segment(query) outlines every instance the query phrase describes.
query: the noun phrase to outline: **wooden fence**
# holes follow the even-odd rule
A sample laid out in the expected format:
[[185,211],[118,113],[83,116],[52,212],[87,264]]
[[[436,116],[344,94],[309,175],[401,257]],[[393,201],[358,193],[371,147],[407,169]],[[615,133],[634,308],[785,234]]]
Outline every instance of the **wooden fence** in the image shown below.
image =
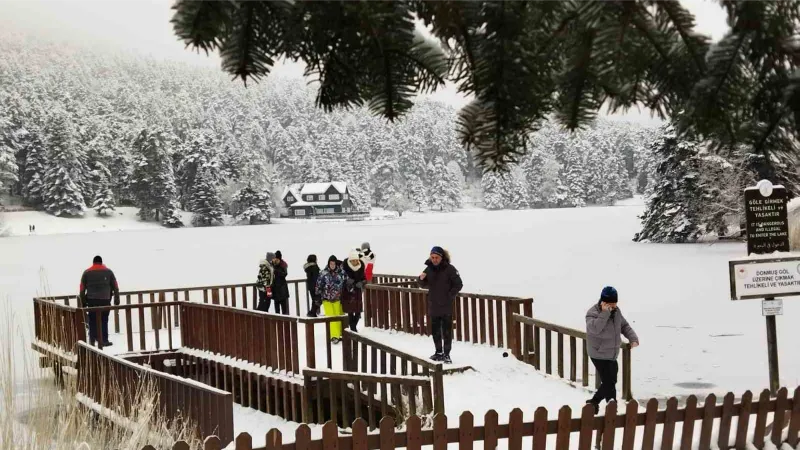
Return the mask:
[[[305,369],[304,374],[304,385],[309,399],[304,406],[307,410],[305,417],[312,418],[330,417],[330,421],[344,428],[349,427],[356,418],[366,419],[370,429],[374,430],[379,418],[388,416],[392,408],[392,416],[405,417],[431,413],[433,408],[431,381],[428,377],[416,376],[377,375],[354,372]],[[327,406],[323,401],[323,397],[328,399]],[[312,390],[315,401],[310,400]],[[329,410],[324,411],[325,405]]]
[[78,308],[41,299],[34,299],[34,324],[36,341],[33,345],[34,349],[42,353],[47,354],[61,363],[69,363],[69,361],[63,361],[59,354],[73,353],[75,343],[81,340],[86,341],[86,328],[84,324],[84,312]]
[[215,434],[224,446],[233,440],[233,410],[231,394],[217,389],[147,368],[105,353],[81,342],[77,344],[78,368],[78,391],[99,406],[115,412],[124,417],[132,417],[135,413],[137,394],[147,390],[151,382],[156,398],[158,415],[168,422],[175,420],[185,420],[195,426],[202,439]]
[[[513,314],[532,315],[533,299],[461,293],[455,299],[453,312],[454,332],[453,340],[510,348],[515,356],[519,357],[521,353],[520,330],[512,319]],[[427,290],[423,289],[378,285],[367,285],[364,291],[364,318],[366,326],[384,329],[390,329],[420,335],[430,335],[430,325],[428,321],[428,313]]]
[[[589,376],[591,364],[589,360],[586,333],[582,331],[552,324],[514,313],[513,320],[524,327],[521,360],[548,374],[553,375],[553,340],[552,335],[556,334],[556,348],[555,346],[557,376],[572,382],[577,382],[579,372],[583,387],[589,386]],[[633,399],[632,390],[631,347],[629,343],[623,342],[621,346],[622,354],[622,365],[620,370],[622,381],[622,395],[624,399],[629,400]],[[569,341],[569,358],[565,365],[565,336]],[[599,388],[600,378],[595,374],[595,385]],[[540,338],[543,332],[545,337],[544,344]],[[580,359],[577,357],[580,340]],[[569,370],[569,374],[565,374],[565,367]],[[542,361],[544,355],[544,364]]]
[[[403,448],[410,450],[421,450],[422,446],[432,446],[436,450],[445,450],[448,444],[458,444],[460,450],[469,450],[479,448],[494,449],[502,442],[511,450],[526,448],[566,450],[575,447],[579,450],[601,449],[646,450],[661,449],[708,450],[712,448],[744,450],[752,446],[760,450],[767,448],[767,441],[779,448],[784,442],[791,448],[797,448],[800,443],[800,387],[794,391],[793,398],[789,398],[786,388],[780,390],[776,399],[772,399],[766,389],[754,403],[752,393],[747,391],[737,403],[732,393],[726,394],[720,406],[715,395],[709,395],[701,406],[695,396],[690,396],[684,408],[678,408],[677,398],[670,399],[665,410],[659,411],[656,398],[647,402],[645,412],[640,412],[637,402],[629,402],[621,412],[615,403],[608,404],[604,416],[595,417],[591,404],[583,407],[579,418],[573,417],[571,407],[563,406],[554,417],[544,408],[536,409],[533,422],[523,422],[523,413],[519,408],[512,411],[506,424],[499,424],[498,415],[495,411],[486,412],[482,426],[474,426],[474,415],[468,411],[461,414],[458,428],[448,428],[445,415],[436,415],[432,427],[423,429],[419,417],[409,417],[402,432],[396,429],[394,420],[388,417],[381,420],[378,433],[369,433],[367,423],[361,418],[353,423],[352,434],[340,435],[334,422],[327,423],[323,428],[322,439],[312,440],[310,428],[305,424],[298,426],[292,443],[283,444],[283,436],[279,430],[273,429],[266,434],[266,450],[381,450]],[[253,449],[251,436],[244,433],[237,436],[235,448],[239,450]],[[217,450],[221,448],[215,437],[205,440],[204,450]],[[184,442],[173,445],[174,450],[189,449]]]
[[344,355],[343,360],[344,370],[348,371],[384,375],[417,376],[430,377],[433,389],[434,413],[444,413],[444,399],[443,368],[441,363],[437,363],[414,356],[368,338],[360,334],[345,329],[342,342]]
[[[324,327],[326,331],[324,366],[331,369],[333,365],[333,353],[328,324],[333,321],[345,321],[347,316],[312,318],[281,315],[192,302],[182,302],[181,313],[184,324],[181,328],[181,339],[184,347],[210,352],[243,360],[270,368],[275,371],[284,371],[299,377],[301,372],[301,350],[305,349],[305,367],[317,368],[318,360],[316,348],[318,327]],[[299,326],[303,327],[302,334],[299,334]]]

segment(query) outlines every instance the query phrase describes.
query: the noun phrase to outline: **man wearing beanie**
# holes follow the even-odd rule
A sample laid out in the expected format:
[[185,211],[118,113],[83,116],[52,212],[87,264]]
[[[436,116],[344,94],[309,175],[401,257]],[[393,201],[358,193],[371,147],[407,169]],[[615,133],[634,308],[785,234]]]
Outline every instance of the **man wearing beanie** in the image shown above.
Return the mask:
[[616,399],[616,385],[618,374],[618,364],[617,360],[622,340],[620,336],[624,335],[630,342],[632,347],[637,347],[639,343],[639,338],[622,314],[617,305],[618,301],[618,294],[615,288],[609,286],[602,289],[598,303],[590,308],[586,315],[588,350],[589,355],[596,369],[596,373],[600,378],[601,384],[594,397],[586,402],[594,406],[595,414],[599,413],[599,405],[602,400],[609,402]]
[[271,261],[273,262],[274,278],[272,289],[273,298],[275,306],[275,313],[285,315],[289,315],[288,305],[289,303],[289,292],[287,279],[288,271],[288,265],[282,258],[281,251],[275,251],[275,258]]
[[441,361],[448,364],[452,362],[450,355],[453,325],[452,321],[454,300],[462,288],[463,284],[458,270],[452,265],[449,253],[441,247],[435,246],[431,250],[429,259],[425,263],[426,267],[424,271],[419,277],[419,286],[428,289],[428,306],[433,338],[435,347],[435,354],[430,357],[435,361]]

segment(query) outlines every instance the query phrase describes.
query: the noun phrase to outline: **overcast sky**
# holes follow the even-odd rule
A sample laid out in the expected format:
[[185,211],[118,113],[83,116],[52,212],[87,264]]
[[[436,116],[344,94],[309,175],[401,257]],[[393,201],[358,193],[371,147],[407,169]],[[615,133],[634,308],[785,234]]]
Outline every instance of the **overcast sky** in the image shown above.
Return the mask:
[[[176,60],[219,68],[219,60],[215,55],[207,56],[185,48],[176,38],[169,22],[172,16],[172,0],[0,0],[0,27],[8,27],[57,40],[65,40],[107,49],[132,51],[164,59]],[[724,13],[716,1],[709,0],[682,0],[683,4],[695,15],[699,32],[711,35],[714,40],[720,39],[727,30]],[[460,106],[464,103],[464,99],[458,96],[452,86],[433,94],[434,98]],[[275,68],[274,73],[291,76],[302,76],[302,65],[290,63]],[[618,117],[627,120],[650,121],[649,114],[631,110],[626,116]]]

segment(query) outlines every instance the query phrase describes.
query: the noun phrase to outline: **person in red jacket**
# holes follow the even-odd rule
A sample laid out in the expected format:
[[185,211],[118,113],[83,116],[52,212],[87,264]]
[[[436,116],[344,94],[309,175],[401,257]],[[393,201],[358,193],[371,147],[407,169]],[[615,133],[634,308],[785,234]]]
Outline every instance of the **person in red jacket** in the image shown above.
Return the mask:
[[[91,267],[85,270],[81,278],[80,293],[81,306],[86,308],[110,306],[113,294],[115,305],[120,305],[120,300],[118,284],[113,271],[104,265],[101,256],[95,256]],[[108,336],[108,327],[109,311],[102,311],[101,316],[101,325],[100,336],[98,336],[97,323],[97,312],[90,311],[88,315],[89,327],[89,338],[91,345],[95,345],[96,341],[101,337],[103,346],[111,346]]]

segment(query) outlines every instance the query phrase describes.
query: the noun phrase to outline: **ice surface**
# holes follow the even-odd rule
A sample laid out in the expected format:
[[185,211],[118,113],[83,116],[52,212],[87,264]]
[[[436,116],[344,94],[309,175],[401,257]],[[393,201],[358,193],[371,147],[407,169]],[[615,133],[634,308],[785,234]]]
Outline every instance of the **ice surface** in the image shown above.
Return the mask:
[[[263,253],[280,249],[289,265],[289,278],[303,278],[302,264],[308,254],[344,256],[351,248],[367,240],[380,257],[375,273],[419,274],[433,244],[448,247],[465,282],[465,291],[533,297],[535,317],[570,327],[583,329],[585,311],[595,302],[603,285],[613,285],[620,291],[620,306],[640,337],[643,345],[633,351],[633,394],[638,398],[660,395],[759,390],[768,385],[765,328],[759,301],[729,301],[728,260],[743,258],[746,247],[740,243],[685,245],[638,244],[630,240],[638,228],[641,205],[596,208],[489,212],[477,210],[440,214],[405,214],[399,220],[364,222],[290,222],[258,226],[171,230],[162,228],[115,233],[21,236],[0,239],[0,298],[7,298],[18,316],[27,321],[27,332],[33,334],[31,297],[43,292],[39,269],[43,267],[49,292],[56,294],[76,292],[81,273],[98,253],[115,272],[123,290],[167,288],[177,286],[254,282]],[[786,299],[784,316],[777,318],[782,384],[792,389],[800,383],[800,354],[794,347],[800,340],[800,328],[790,325],[800,319],[800,300]],[[52,218],[53,231],[62,226],[67,230],[78,220]],[[676,387],[675,383],[706,382],[715,386],[701,389]]]

